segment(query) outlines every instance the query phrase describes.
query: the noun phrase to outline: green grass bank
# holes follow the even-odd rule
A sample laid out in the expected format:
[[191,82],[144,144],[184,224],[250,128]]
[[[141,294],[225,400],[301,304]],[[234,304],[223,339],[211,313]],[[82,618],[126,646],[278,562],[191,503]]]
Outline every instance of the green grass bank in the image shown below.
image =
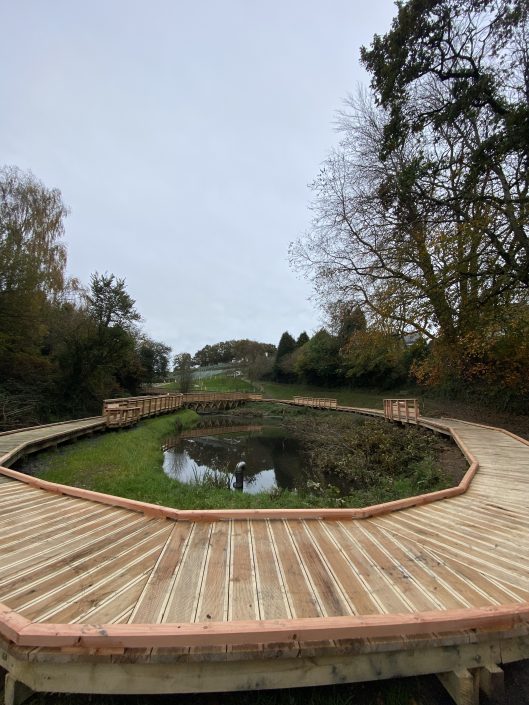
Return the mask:
[[[167,437],[176,435],[180,429],[192,427],[200,418],[193,410],[183,410],[174,414],[143,420],[135,428],[107,433],[31,457],[20,469],[50,481],[181,509],[258,508],[358,507],[443,488],[450,484],[450,479],[442,470],[436,456],[415,429],[400,430],[376,421],[360,420],[368,441],[378,443],[383,435],[387,444],[393,444],[392,438],[400,442],[401,434],[417,434],[420,449],[411,464],[406,443],[396,452],[394,466],[400,469],[397,476],[376,474],[376,482],[357,487],[345,495],[333,485],[320,480],[325,473],[313,477],[307,472],[308,483],[305,489],[294,491],[276,489],[255,494],[236,492],[211,482],[185,484],[164,474],[162,444]],[[353,421],[352,417],[338,418],[331,412],[320,412],[271,404],[256,404],[247,406],[249,413],[272,415],[285,411],[285,418],[297,419],[298,429],[308,425],[317,429],[319,423],[340,433],[341,421]],[[355,448],[340,460],[342,466],[358,467],[367,454],[364,447]],[[332,453],[315,455],[314,450],[306,462],[325,469],[329,457],[336,468],[340,465]]]

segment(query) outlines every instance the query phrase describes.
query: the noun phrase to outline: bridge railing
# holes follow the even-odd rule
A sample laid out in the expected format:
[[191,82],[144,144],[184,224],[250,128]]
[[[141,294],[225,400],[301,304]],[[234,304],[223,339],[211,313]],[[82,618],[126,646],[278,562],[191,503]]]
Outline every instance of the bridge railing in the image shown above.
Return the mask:
[[250,395],[246,392],[192,392],[184,395],[184,403],[203,402],[228,401],[247,401]]
[[141,406],[132,406],[125,404],[118,403],[116,404],[107,404],[104,411],[107,427],[120,427],[132,425],[138,421],[140,417],[141,410]]
[[108,399],[103,401],[103,416],[108,417],[107,411],[110,409],[115,409],[117,404],[124,409],[139,408],[138,419],[141,418],[175,410],[183,406],[183,394],[170,393],[165,395],[120,398],[116,399]]
[[384,414],[385,418],[394,421],[408,422],[412,420],[417,423],[420,415],[419,402],[417,399],[384,399]]
[[129,425],[142,418],[170,412],[194,404],[199,405],[218,402],[254,401],[262,399],[262,395],[244,392],[208,392],[184,394],[178,393],[167,393],[163,395],[143,396],[110,399],[104,400],[102,415],[106,418],[108,426],[117,427],[121,425]]
[[306,406],[311,406],[309,407],[314,408],[337,409],[337,399],[327,398],[305,397],[298,396],[294,396],[292,401],[296,404]]

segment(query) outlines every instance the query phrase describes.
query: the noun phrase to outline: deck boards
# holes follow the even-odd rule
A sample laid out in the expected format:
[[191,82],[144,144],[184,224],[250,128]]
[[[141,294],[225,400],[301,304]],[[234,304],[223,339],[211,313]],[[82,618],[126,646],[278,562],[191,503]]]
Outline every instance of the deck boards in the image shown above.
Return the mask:
[[[529,601],[529,446],[498,430],[450,420],[450,424],[481,466],[465,495],[364,520],[278,519],[239,519],[193,522],[151,518],[130,510],[46,492],[0,474],[0,601],[32,621],[147,624],[293,618],[411,612],[492,606]],[[120,658],[159,661],[182,658],[189,660],[258,657],[273,650],[277,654],[338,651],[349,647],[347,642],[324,641],[263,646],[130,650]],[[23,443],[45,437],[45,428],[0,436],[0,457]],[[60,432],[93,427],[94,419],[61,425]]]

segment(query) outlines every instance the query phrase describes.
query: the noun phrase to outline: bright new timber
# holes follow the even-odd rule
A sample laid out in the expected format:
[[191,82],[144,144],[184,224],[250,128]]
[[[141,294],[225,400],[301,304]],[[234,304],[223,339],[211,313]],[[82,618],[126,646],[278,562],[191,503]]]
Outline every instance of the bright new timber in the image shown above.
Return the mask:
[[[10,674],[9,694],[17,682],[36,690],[91,692],[191,692],[322,684],[428,673],[451,673],[445,684],[452,694],[474,687],[496,680],[499,663],[529,657],[529,443],[503,430],[454,420],[421,418],[413,400],[388,400],[384,409],[387,419],[421,425],[452,436],[469,461],[469,470],[458,487],[362,509],[185,510],[166,508],[38,480],[3,466],[0,470],[0,637],[0,655]],[[256,395],[239,394],[171,395],[108,401],[101,417],[0,434],[0,463],[7,466],[20,456],[76,436],[131,422],[131,408],[136,419],[190,406],[201,409],[257,400]],[[383,416],[380,411],[337,406],[334,400],[300,398],[287,403]]]

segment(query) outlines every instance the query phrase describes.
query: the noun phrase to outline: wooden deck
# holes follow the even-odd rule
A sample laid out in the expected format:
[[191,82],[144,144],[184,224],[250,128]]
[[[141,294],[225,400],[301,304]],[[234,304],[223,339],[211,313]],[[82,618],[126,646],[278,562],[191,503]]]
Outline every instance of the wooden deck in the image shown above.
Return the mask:
[[[405,502],[379,506],[372,511],[344,510],[178,511],[40,482],[9,469],[0,470],[0,655],[11,674],[11,690],[21,681],[35,690],[91,692],[183,692],[295,686],[367,680],[403,675],[450,672],[446,686],[473,693],[498,673],[498,664],[529,656],[529,444],[502,430],[452,420],[420,419],[421,424],[455,436],[475,469],[458,496],[417,498],[411,508]],[[100,418],[0,435],[0,455],[5,462],[27,450],[23,443],[55,443],[58,435],[98,429],[104,421]]]

